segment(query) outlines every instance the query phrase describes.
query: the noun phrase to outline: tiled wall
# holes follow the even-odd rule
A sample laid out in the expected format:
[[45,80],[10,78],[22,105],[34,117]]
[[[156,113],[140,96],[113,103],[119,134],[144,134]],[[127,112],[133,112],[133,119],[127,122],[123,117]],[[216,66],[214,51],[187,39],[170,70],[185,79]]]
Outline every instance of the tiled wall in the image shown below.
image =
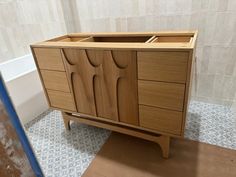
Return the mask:
[[236,4],[236,0],[173,0],[169,1],[159,0],[81,0],[2,0],[0,3],[0,23],[1,27],[0,40],[0,57],[0,62],[23,54],[28,52],[28,45],[38,40],[41,40],[69,32],[76,32],[80,31],[85,32],[126,31],[149,31],[199,29],[199,34],[197,52],[196,76],[193,89],[193,98],[198,100],[229,105],[235,104],[236,100]]
[[37,41],[39,41],[67,33],[65,20],[62,5],[60,1],[56,0],[0,0],[0,62],[1,62],[30,53],[29,45]]

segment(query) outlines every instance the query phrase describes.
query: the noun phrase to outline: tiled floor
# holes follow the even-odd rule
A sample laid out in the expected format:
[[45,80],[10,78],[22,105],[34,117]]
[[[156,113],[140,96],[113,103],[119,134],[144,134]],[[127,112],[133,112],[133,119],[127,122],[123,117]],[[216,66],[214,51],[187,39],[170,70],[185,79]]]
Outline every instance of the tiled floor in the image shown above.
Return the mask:
[[106,130],[98,128],[80,124],[71,124],[71,131],[65,131],[64,125],[60,111],[48,111],[41,115],[33,121],[26,125],[26,131],[41,166],[44,173],[46,177],[77,177],[81,176],[92,160],[98,151],[109,136],[110,132]]
[[185,135],[186,138],[199,141],[228,148],[232,149],[236,149],[236,115],[227,107],[220,105],[206,103],[200,102],[192,102],[190,105],[186,124]]
[[[33,121],[26,125],[26,130],[44,172],[46,176],[64,177],[67,176],[76,177],[81,176],[98,151],[109,136],[110,131],[80,124],[72,124],[72,128],[71,131],[66,131],[63,122],[61,115],[59,111],[48,111],[41,115]],[[228,108],[223,106],[199,102],[193,102],[190,104],[188,118],[186,124],[186,130],[185,137],[191,139],[200,141],[229,148],[236,149],[236,118]]]

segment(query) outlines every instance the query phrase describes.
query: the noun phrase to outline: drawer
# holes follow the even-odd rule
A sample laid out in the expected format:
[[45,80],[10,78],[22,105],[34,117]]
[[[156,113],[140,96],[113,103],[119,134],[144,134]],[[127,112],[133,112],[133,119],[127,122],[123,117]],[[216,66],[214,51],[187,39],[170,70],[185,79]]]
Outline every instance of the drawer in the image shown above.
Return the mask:
[[42,69],[52,70],[65,71],[65,70],[62,58],[60,49],[41,48],[33,48],[36,58],[39,68]]
[[70,92],[70,90],[66,74],[65,72],[54,71],[44,70],[40,70],[44,84],[46,89],[62,91],[66,92]]
[[72,95],[69,93],[57,91],[51,90],[47,90],[48,97],[50,102],[50,106],[63,109],[72,111],[76,111],[75,105]]
[[138,79],[149,80],[170,82],[185,83],[186,81],[188,61],[188,52],[139,52],[137,53],[138,59]]
[[152,107],[140,105],[139,108],[139,114],[140,126],[162,132],[166,132],[176,134],[174,135],[179,135],[181,134],[182,118],[183,115],[182,112],[169,110]]
[[139,80],[138,82],[138,86],[139,104],[148,105],[157,107],[161,108],[165,108],[173,110],[182,111],[183,109],[185,86],[184,84],[170,83],[151,81],[147,81]]

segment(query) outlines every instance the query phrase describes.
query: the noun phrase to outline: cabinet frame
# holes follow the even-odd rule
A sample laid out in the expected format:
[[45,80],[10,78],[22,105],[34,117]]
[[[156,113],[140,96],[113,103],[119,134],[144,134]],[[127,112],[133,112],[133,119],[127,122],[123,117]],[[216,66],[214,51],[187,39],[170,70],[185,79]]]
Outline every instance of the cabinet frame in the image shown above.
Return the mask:
[[[31,45],[31,49],[37,66],[42,84],[50,107],[62,111],[64,123],[67,130],[70,130],[70,121],[72,120],[91,125],[108,129],[130,135],[153,141],[159,144],[163,153],[163,157],[168,158],[169,154],[169,149],[170,137],[183,138],[187,111],[190,98],[191,80],[193,76],[192,69],[194,62],[197,35],[197,31],[183,31],[181,32],[158,32],[136,33],[79,33],[62,36],[42,42]],[[76,108],[72,110],[65,109],[62,107],[56,107],[52,106],[47,91],[41,72],[41,70],[53,70],[66,72],[68,77],[68,69],[66,68],[65,57],[63,51],[64,49],[93,50],[101,50],[106,51],[108,50],[117,51],[121,50],[126,51],[136,52],[136,69],[137,83],[138,81],[138,52],[181,52],[188,53],[186,76],[186,80],[181,80],[175,83],[182,83],[185,87],[183,99],[183,107],[182,114],[183,114],[180,133],[172,133],[161,130],[155,130],[142,127],[139,123],[135,125],[130,124],[92,115],[80,113]],[[38,60],[38,56],[35,51],[39,48],[43,49],[59,50],[61,54],[62,65],[59,63],[59,69],[45,65],[48,61],[45,59],[39,65]],[[67,81],[70,88],[69,94],[71,95],[73,104],[76,105],[75,94],[72,87],[70,81],[67,76]],[[170,81],[156,80],[162,82],[175,82],[171,80]],[[138,99],[138,106],[141,105]],[[139,94],[137,90],[137,99]],[[45,54],[46,57],[50,55]]]

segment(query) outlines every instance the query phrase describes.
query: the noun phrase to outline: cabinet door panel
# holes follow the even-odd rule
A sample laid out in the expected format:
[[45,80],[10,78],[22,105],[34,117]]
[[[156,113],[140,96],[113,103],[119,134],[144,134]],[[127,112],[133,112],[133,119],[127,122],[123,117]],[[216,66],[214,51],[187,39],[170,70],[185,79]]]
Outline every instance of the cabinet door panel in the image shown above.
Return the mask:
[[133,125],[138,125],[138,111],[137,90],[137,67],[136,52],[124,51],[113,51],[112,53],[115,60],[117,64],[124,72],[118,80],[117,87],[118,106],[119,114],[119,119],[121,122],[135,124]]
[[102,117],[136,125],[138,124],[138,114],[137,91],[136,64],[136,52],[128,51],[93,50],[77,49],[63,49],[66,68],[70,82],[72,86],[76,101],[78,112],[95,116]]

